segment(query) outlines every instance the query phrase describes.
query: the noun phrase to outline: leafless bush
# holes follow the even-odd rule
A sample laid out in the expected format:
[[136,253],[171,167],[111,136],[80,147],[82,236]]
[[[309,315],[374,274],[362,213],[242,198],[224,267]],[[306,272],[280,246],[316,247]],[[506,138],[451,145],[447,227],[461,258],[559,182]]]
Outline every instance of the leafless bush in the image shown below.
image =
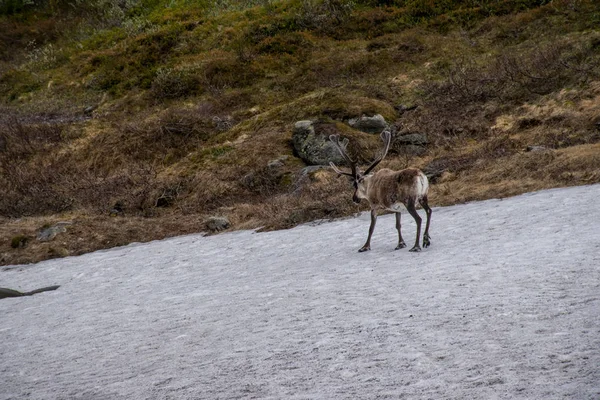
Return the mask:
[[23,161],[3,165],[0,182],[4,189],[3,195],[0,199],[0,215],[8,217],[17,217],[52,214],[74,209],[84,209],[105,214],[115,203],[120,202],[130,214],[147,213],[156,207],[162,194],[156,171],[151,165],[135,164],[110,172],[102,171],[98,169],[80,170],[72,160],[50,156],[46,158],[39,157],[29,162]]
[[61,190],[72,198],[75,207],[101,213],[107,212],[114,204],[119,203],[124,210],[130,214],[144,213],[156,206],[160,184],[156,167],[149,163],[139,162],[130,164],[112,171],[103,171],[99,169],[90,169],[77,174],[65,172],[61,178]]
[[23,117],[9,110],[2,110],[0,117],[0,185],[3,189],[3,194],[0,198],[0,215],[12,217],[34,214],[40,212],[58,212],[66,210],[71,206],[72,202],[68,197],[62,196],[56,188],[56,184],[59,178],[57,171],[61,167],[50,160],[43,162],[37,155],[42,154],[63,141],[63,134],[65,126],[61,124],[45,123],[26,124]]
[[472,60],[461,60],[447,70],[445,79],[440,82],[425,82],[422,87],[431,103],[446,106],[479,103],[494,99],[501,101],[523,101],[538,95],[543,95],[567,86],[585,83],[600,73],[600,62],[593,42],[574,45],[565,42],[552,44],[518,53],[508,51],[486,62],[476,62]]
[[157,116],[142,117],[143,122],[116,122],[112,134],[99,138],[97,146],[105,149],[112,148],[138,160],[157,160],[169,157],[168,162],[172,162],[200,147],[208,140],[215,135],[231,128],[235,122],[230,116],[221,114],[213,107],[209,105],[201,105],[195,108],[172,108]]
[[263,195],[272,195],[288,191],[292,180],[291,174],[285,172],[280,166],[272,164],[268,165],[246,174],[240,180],[243,187],[253,193]]
[[23,122],[22,117],[16,115],[6,110],[0,110],[0,162],[7,162],[27,158],[36,153],[43,151],[47,146],[61,142],[63,140],[62,136],[65,128],[64,124],[50,123],[43,123],[27,124]]
[[164,68],[160,68],[157,72],[152,84],[150,92],[155,100],[172,99],[179,98],[199,93],[200,88],[200,83],[198,78],[190,71],[180,69]]
[[58,165],[39,162],[30,163],[23,161],[15,161],[11,163],[3,163],[0,175],[0,184],[3,188],[3,194],[0,198],[0,215],[7,217],[18,217],[62,212],[71,208],[73,200],[62,193],[59,188],[60,175],[56,173],[61,169]]
[[440,81],[427,81],[418,86],[424,95],[424,107],[404,117],[404,123],[418,127],[428,134],[434,144],[438,146],[446,146],[457,139],[466,138],[484,138],[489,136],[491,126],[502,108],[516,106],[539,96],[559,91],[564,88],[583,85],[600,75],[600,57],[594,40],[576,44],[566,41],[519,51],[512,49],[490,58],[475,60],[462,60],[442,70],[445,78]]
[[[46,123],[27,124],[22,117],[6,112],[0,119],[0,185],[3,191],[0,197],[0,216],[16,217],[53,214],[72,209],[87,209],[102,213],[107,211],[114,203],[119,202],[130,212],[147,214],[157,207],[164,207],[172,205],[176,199],[179,188],[177,183],[161,180],[157,169],[151,162],[142,160],[131,160],[123,165],[111,168],[104,165],[91,166],[82,169],[80,163],[67,152],[54,151],[63,145],[66,125]],[[165,116],[157,130],[159,135],[167,136],[194,135],[193,123],[172,116]],[[110,143],[105,144],[115,152],[115,147]]]

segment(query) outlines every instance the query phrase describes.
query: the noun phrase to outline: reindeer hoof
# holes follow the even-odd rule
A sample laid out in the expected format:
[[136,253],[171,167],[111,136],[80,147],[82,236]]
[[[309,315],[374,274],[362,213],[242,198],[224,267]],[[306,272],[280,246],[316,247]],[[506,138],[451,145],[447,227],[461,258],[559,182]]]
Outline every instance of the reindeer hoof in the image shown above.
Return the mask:
[[370,249],[370,246],[369,246],[365,246],[361,248],[357,251],[360,252],[364,252],[372,249]]
[[406,247],[406,244],[404,242],[400,242],[395,249],[396,250],[398,250]]
[[423,247],[425,248],[429,247],[431,243],[430,240],[430,238],[427,234],[423,239]]
[[419,252],[421,251],[421,247],[419,246],[415,246],[408,251],[413,252]]

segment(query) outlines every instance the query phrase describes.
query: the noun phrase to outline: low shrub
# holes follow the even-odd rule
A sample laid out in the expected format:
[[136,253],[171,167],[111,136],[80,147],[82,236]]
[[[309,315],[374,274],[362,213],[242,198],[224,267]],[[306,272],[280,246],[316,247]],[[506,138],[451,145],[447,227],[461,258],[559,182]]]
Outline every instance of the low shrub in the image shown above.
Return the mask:
[[20,248],[22,248],[26,247],[30,239],[28,236],[24,235],[21,235],[23,234],[12,237],[11,242],[11,247],[15,249]]
[[26,124],[23,120],[24,117],[11,113],[8,109],[0,110],[0,166],[9,167],[11,163],[29,159],[32,156],[41,153],[46,150],[49,146],[53,146],[63,141],[63,133],[65,129],[65,125],[58,123],[46,123],[42,122]]
[[27,68],[33,70],[47,70],[58,66],[68,61],[68,58],[62,49],[59,48],[51,43],[39,46],[34,40],[28,44],[27,48],[26,57],[28,61]]
[[302,0],[301,5],[295,16],[295,23],[301,29],[307,29],[314,30],[325,33],[333,31],[335,27],[340,25],[349,17],[356,4],[351,0]]
[[11,101],[17,100],[22,95],[32,92],[41,88],[42,82],[38,75],[24,69],[15,69],[13,68],[0,75],[0,93],[6,94],[5,95],[6,100]]
[[225,57],[210,60],[203,65],[200,71],[200,82],[204,89],[214,94],[220,94],[224,89],[235,88],[241,88],[249,86],[253,84],[258,80],[263,78],[261,71],[254,68],[252,65],[235,58]]
[[63,194],[59,187],[59,182],[64,173],[62,166],[53,162],[44,162],[38,161],[32,162],[16,161],[8,163],[3,162],[0,177],[0,184],[3,188],[3,195],[0,199],[0,215],[5,217],[16,218],[25,216],[55,214],[71,209],[74,200]]
[[150,94],[154,100],[173,99],[180,98],[192,95],[198,94],[200,90],[200,82],[198,77],[191,71],[183,69],[163,68],[159,68],[153,81],[150,90]]

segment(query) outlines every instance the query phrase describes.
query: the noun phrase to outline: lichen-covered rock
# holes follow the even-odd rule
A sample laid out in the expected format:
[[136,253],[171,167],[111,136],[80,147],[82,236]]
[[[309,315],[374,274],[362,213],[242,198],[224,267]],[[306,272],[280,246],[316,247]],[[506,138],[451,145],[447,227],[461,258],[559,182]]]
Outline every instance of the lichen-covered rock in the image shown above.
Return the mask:
[[424,146],[428,144],[427,136],[423,134],[417,133],[408,133],[410,134],[399,135],[395,137],[394,142],[395,144],[402,145]]
[[211,232],[219,232],[229,228],[231,225],[229,220],[225,217],[221,217],[213,216],[204,221],[205,228]]
[[58,234],[66,232],[66,226],[71,225],[72,222],[67,221],[65,222],[59,222],[52,226],[44,227],[38,232],[37,237],[37,241],[45,242],[53,240]]
[[338,151],[326,135],[315,132],[315,128],[312,121],[299,121],[294,125],[292,139],[293,145],[296,152],[300,158],[310,165],[328,165],[330,161],[339,164],[343,164],[344,160]]

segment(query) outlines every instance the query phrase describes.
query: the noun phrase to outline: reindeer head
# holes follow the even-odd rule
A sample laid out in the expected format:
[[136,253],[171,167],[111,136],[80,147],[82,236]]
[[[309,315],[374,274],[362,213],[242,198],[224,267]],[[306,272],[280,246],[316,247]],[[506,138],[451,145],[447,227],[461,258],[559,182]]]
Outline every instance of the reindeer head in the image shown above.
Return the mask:
[[372,170],[381,162],[388,152],[391,140],[391,135],[390,131],[386,129],[381,133],[381,137],[384,143],[383,149],[381,153],[367,168],[363,173],[357,166],[357,162],[348,155],[346,148],[349,142],[347,138],[344,138],[340,143],[340,139],[339,135],[331,135],[330,138],[331,141],[349,165],[351,169],[350,173],[341,171],[333,162],[330,162],[330,166],[340,175],[348,176],[352,182],[355,190],[353,196],[353,201],[358,204],[363,196],[364,197],[365,190],[364,181]]

